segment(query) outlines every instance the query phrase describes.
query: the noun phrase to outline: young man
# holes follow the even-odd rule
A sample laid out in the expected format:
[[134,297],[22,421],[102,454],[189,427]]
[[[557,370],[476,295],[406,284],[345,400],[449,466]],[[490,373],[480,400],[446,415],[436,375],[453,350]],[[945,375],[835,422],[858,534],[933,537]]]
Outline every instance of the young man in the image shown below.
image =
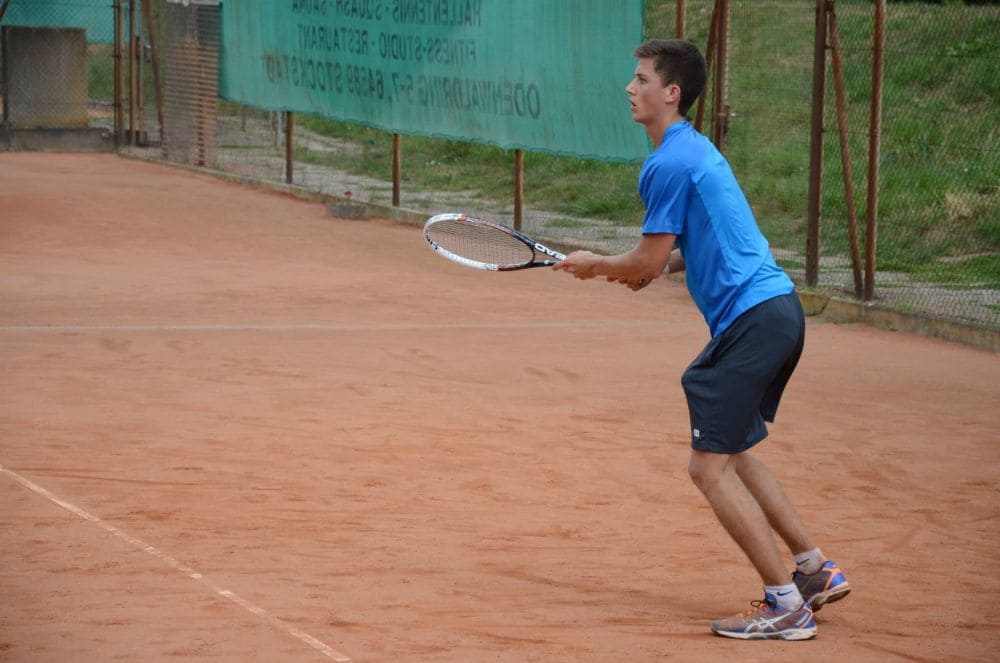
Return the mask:
[[[686,121],[686,114],[707,83],[706,62],[693,44],[678,40],[650,40],[634,50],[639,62],[627,91],[634,120],[644,125],[655,147],[640,172],[639,189],[646,208],[641,240],[631,251],[610,257],[578,250],[553,267],[583,280],[601,276],[639,291],[661,274],[686,270],[687,288],[708,323],[712,339],[681,377],[690,415],[692,449],[688,472],[729,534],[747,555],[764,583],[765,600],[752,602],[752,610],[711,623],[715,634],[737,638],[809,639],[817,633],[813,611],[848,594],[850,587],[840,569],[822,554],[771,472],[750,452],[767,434],[765,420],[772,423],[783,391],[800,357],[804,340],[804,316],[791,280],[776,264],[733,173],[722,154]],[[791,583],[771,530],[782,538],[796,558],[796,568]]]

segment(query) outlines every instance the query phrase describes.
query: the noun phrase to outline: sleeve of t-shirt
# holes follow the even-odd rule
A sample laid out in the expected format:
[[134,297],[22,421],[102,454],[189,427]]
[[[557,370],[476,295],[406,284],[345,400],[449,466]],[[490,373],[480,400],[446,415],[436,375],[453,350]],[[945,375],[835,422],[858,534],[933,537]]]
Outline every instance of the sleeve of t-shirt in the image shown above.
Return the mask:
[[640,194],[645,206],[645,216],[642,228],[642,234],[668,233],[678,235],[683,234],[692,185],[691,179],[686,170],[671,168],[661,163],[651,163],[640,181]]

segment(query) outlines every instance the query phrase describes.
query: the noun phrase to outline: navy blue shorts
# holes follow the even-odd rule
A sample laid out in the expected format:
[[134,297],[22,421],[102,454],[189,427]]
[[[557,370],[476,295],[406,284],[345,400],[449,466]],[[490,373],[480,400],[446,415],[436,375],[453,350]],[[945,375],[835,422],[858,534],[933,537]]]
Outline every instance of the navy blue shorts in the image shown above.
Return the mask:
[[732,454],[747,450],[768,435],[765,421],[773,422],[783,392],[800,358],[804,344],[805,329],[804,314],[795,292],[766,301],[748,310],[709,343],[684,372],[682,382],[688,404],[692,435],[692,448],[703,451]]

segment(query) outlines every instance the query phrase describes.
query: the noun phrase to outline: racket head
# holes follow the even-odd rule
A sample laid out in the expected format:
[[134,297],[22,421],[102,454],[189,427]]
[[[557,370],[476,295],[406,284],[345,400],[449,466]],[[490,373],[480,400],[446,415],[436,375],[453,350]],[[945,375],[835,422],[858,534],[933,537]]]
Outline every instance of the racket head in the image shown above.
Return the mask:
[[[447,213],[433,216],[424,224],[424,236],[429,245],[442,256],[465,266],[492,271],[506,271],[552,265],[566,256],[540,245],[514,229],[499,223],[461,213]],[[540,253],[547,255],[550,259],[537,259]]]

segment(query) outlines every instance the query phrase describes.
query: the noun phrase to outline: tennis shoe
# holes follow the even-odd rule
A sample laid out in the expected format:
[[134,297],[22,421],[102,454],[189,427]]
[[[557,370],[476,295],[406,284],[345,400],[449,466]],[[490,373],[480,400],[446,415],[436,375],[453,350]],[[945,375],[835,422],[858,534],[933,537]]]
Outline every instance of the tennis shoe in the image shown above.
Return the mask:
[[797,610],[788,610],[779,606],[774,596],[766,593],[763,601],[753,601],[751,609],[726,619],[713,621],[711,628],[714,633],[721,636],[742,639],[764,639],[803,640],[813,638],[817,630],[812,610],[806,602]]
[[847,596],[851,589],[844,574],[834,561],[826,561],[817,573],[809,575],[796,571],[792,574],[793,581],[805,601],[815,612],[821,609],[823,605],[837,601]]

